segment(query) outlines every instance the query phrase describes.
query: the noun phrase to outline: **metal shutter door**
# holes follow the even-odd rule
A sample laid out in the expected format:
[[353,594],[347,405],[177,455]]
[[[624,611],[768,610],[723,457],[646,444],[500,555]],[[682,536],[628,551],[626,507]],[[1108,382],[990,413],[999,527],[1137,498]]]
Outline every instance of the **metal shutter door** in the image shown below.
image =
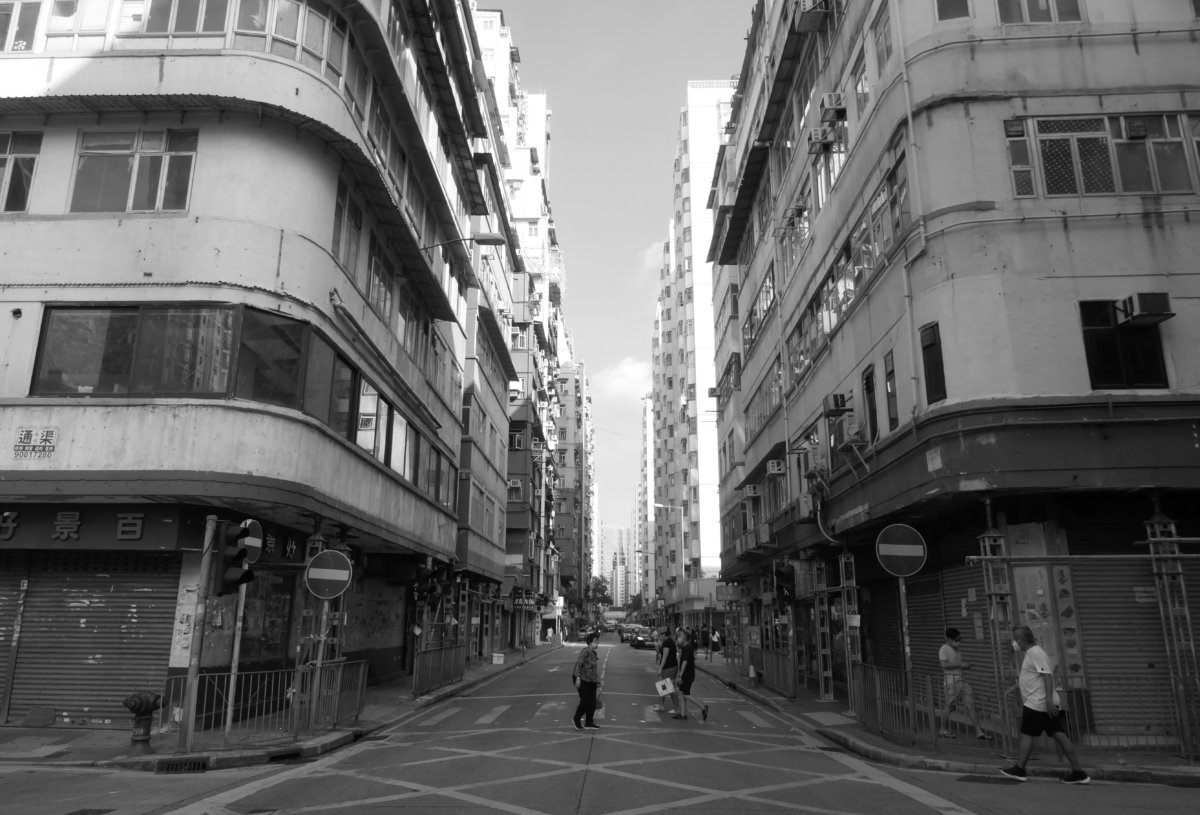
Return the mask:
[[55,723],[86,727],[128,727],[129,714],[121,702],[132,690],[159,690],[167,672],[177,599],[180,559],[173,553],[143,553],[58,551],[33,555],[14,675],[9,721],[15,723],[36,707],[53,709]]
[[[1114,563],[1075,561],[1071,566],[1077,604],[1078,619],[1094,732],[1100,735],[1161,734],[1170,729],[1170,689],[1161,615],[1154,588],[1154,579],[1148,559],[1144,561],[1125,560]],[[1059,633],[1065,638],[1073,633],[1069,626]]]
[[908,604],[908,619],[913,669],[915,674],[935,676],[939,682],[942,673],[937,651],[944,640],[945,626],[943,612],[942,588],[939,573],[923,574],[905,579]]
[[[877,581],[869,584],[871,599],[869,610],[869,635],[871,639],[871,653],[875,665],[882,668],[904,671],[904,661],[900,617],[900,606],[897,580],[893,577],[886,580]],[[863,607],[860,600],[860,612]]]

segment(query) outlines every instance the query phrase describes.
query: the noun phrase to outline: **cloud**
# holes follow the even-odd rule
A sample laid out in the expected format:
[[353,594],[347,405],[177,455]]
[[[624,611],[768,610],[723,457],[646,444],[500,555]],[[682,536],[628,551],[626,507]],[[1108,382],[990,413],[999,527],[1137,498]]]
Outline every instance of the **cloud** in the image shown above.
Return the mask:
[[642,250],[639,255],[639,260],[636,275],[636,283],[639,287],[649,285],[657,281],[663,262],[663,240],[657,240]]
[[625,357],[616,363],[589,375],[590,385],[594,397],[609,402],[629,404],[640,404],[640,400],[651,391],[651,366],[649,361]]

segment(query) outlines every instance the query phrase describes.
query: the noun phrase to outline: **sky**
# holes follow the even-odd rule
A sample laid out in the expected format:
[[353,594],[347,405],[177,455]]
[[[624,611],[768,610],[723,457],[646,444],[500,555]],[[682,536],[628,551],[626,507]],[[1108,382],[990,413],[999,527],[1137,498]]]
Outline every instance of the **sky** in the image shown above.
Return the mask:
[[[584,362],[592,394],[600,525],[631,526],[641,451],[641,400],[651,389],[650,349],[662,247],[673,210],[673,168],[679,113],[685,103],[688,80],[727,80],[740,72],[754,0],[480,0],[479,8],[500,8],[520,56],[521,85],[528,92],[546,92],[552,113],[548,173],[549,195],[565,269],[564,314],[579,359]],[[707,210],[693,217],[712,217]]]

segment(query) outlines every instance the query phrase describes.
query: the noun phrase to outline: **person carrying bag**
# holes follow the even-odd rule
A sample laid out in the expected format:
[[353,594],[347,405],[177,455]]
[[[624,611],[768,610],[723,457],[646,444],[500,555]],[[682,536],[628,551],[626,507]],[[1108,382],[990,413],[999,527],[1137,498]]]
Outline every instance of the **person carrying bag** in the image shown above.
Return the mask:
[[600,677],[597,649],[599,633],[592,632],[587,635],[585,647],[576,661],[572,674],[572,680],[578,690],[580,700],[573,717],[573,723],[576,730],[588,729],[595,730],[601,729],[594,721],[595,713],[601,703],[599,699]]

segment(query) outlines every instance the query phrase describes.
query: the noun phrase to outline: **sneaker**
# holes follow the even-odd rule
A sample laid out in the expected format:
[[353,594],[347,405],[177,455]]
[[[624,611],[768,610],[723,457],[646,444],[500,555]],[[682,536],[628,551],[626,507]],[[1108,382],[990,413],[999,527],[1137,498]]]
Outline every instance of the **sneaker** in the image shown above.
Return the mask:
[[1026,781],[1027,777],[1025,769],[1019,766],[1015,765],[1014,766],[1000,769],[1001,774],[1019,781]]
[[594,723],[588,723],[583,726],[583,729],[592,730],[597,730],[601,729],[599,725]]
[[575,729],[580,731],[584,730],[582,725],[579,721],[575,720],[573,720],[573,724]]
[[1090,778],[1084,771],[1071,771],[1060,778],[1060,782],[1066,784],[1087,784],[1090,782]]

